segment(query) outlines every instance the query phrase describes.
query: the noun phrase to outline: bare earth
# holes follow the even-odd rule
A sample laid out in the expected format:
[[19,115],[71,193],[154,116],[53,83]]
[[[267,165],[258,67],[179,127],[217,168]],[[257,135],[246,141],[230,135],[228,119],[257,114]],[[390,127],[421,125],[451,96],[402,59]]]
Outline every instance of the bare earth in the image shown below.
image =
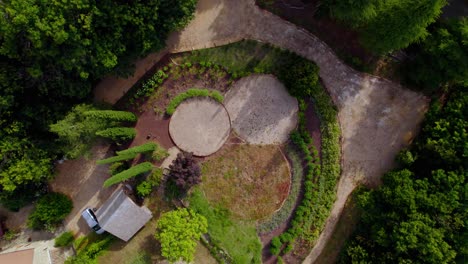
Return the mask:
[[181,103],[172,116],[169,126],[169,132],[173,140],[178,147],[184,151],[191,152],[197,156],[207,156],[212,154],[220,149],[229,136],[231,128],[231,124],[228,113],[223,105],[210,98],[192,98]]
[[290,133],[297,125],[298,119],[298,102],[294,97],[290,96],[283,84],[271,75],[251,75],[237,81],[225,96],[225,105],[231,118],[233,128],[240,137],[249,143],[254,144],[279,144],[287,141]]
[[[330,237],[347,198],[353,189],[360,183],[371,185],[378,184],[384,172],[392,168],[394,156],[403,147],[409,144],[416,134],[428,105],[428,99],[422,95],[408,90],[388,80],[355,71],[339,60],[329,47],[312,34],[274,15],[255,6],[254,0],[199,0],[195,18],[185,29],[172,35],[168,41],[168,48],[163,52],[180,52],[222,45],[245,39],[253,39],[269,43],[295,52],[319,64],[321,78],[339,110],[339,119],[342,132],[342,172],[337,191],[337,199],[324,229],[311,253],[304,263],[313,263]],[[139,79],[161,53],[153,54],[138,62],[135,76],[125,80],[110,77],[95,89],[96,100],[114,103]]]

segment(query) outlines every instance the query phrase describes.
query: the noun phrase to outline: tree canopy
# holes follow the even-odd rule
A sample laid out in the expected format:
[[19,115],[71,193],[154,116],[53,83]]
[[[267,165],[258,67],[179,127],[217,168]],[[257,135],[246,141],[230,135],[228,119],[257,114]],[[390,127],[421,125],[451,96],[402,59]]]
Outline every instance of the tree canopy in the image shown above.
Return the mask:
[[394,0],[390,1],[378,0],[328,0],[326,2],[330,8],[332,16],[333,16],[356,27],[361,32],[363,44],[369,49],[377,53],[384,53],[404,48],[412,43],[423,39],[428,36],[427,27],[436,20],[441,13],[441,8],[447,4],[447,0]]

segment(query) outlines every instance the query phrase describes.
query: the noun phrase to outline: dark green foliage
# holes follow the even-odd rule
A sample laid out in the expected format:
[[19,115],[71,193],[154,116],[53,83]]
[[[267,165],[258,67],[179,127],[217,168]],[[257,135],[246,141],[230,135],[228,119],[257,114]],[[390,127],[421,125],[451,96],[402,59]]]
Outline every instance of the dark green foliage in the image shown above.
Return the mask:
[[133,98],[136,99],[145,96],[150,96],[164,81],[164,80],[168,78],[168,76],[164,71],[160,70],[158,70],[153,76],[143,83],[139,89],[135,93]]
[[156,161],[160,161],[168,157],[169,156],[169,152],[164,148],[158,144],[153,152],[151,156],[152,160]]
[[62,233],[60,236],[56,237],[54,243],[54,247],[65,247],[70,246],[74,239],[73,233],[69,231]]
[[406,65],[405,73],[408,77],[409,81],[430,91],[434,91],[438,87],[447,83],[451,85],[455,84],[468,85],[468,33],[468,19],[466,18],[455,19],[445,22],[440,22],[433,27],[429,36],[418,46],[419,50],[415,59],[411,61]]
[[104,159],[96,161],[96,164],[102,165],[103,164],[116,163],[114,162],[124,161],[132,159],[134,159],[136,155],[135,153],[129,153],[127,154],[114,156],[109,158]]
[[73,207],[73,204],[70,198],[63,194],[59,193],[50,193],[39,199],[33,212],[29,215],[28,220],[28,227],[35,229],[42,229],[53,230],[56,225],[60,224],[63,219],[70,213]]
[[282,68],[279,72],[278,78],[283,82],[288,89],[289,93],[293,96],[299,98],[304,98],[308,97],[312,95],[313,88],[319,85],[318,83],[319,77],[318,73],[319,69],[317,65],[306,60],[302,59],[297,61],[291,65]]
[[175,111],[178,105],[182,103],[184,100],[195,97],[210,97],[217,101],[218,102],[222,103],[224,99],[224,98],[218,91],[214,90],[202,89],[201,89],[194,88],[190,89],[185,92],[179,94],[170,101],[168,106],[166,110],[167,115],[172,115]]
[[350,23],[361,32],[363,44],[370,50],[380,53],[386,53],[394,50],[398,50],[406,47],[410,44],[425,38],[428,34],[426,28],[437,19],[441,12],[442,7],[447,4],[447,0],[421,0],[417,1],[409,0],[385,1],[381,0],[361,0],[355,1],[347,0],[343,1],[339,0],[328,0],[327,4],[330,8],[332,15],[346,23]]
[[95,135],[111,139],[112,141],[119,142],[127,141],[133,139],[136,135],[136,131],[134,128],[122,127],[111,127],[113,128],[109,128],[99,131],[97,131]]
[[157,148],[158,144],[153,142],[149,142],[141,145],[135,146],[131,148],[124,150],[115,152],[120,156],[123,155],[129,155],[127,154],[135,155],[135,156],[140,153],[147,153],[152,152]]
[[109,173],[110,175],[114,175],[119,173],[127,169],[128,167],[127,163],[123,162],[115,162],[109,166]]
[[408,162],[402,162],[403,169],[387,173],[383,179],[383,184],[379,189],[364,191],[358,196],[358,203],[363,213],[357,230],[344,252],[342,262],[390,263],[462,263],[468,258],[468,226],[466,222],[468,215],[466,198],[468,182],[468,157],[467,153],[468,131],[468,94],[459,91],[452,94],[445,106],[435,103],[427,114],[422,131],[411,150],[405,150],[400,159]]
[[130,112],[125,111],[107,110],[95,110],[93,111],[88,111],[83,114],[86,115],[84,116],[93,118],[119,122],[135,122],[138,120],[137,119],[136,115]]
[[153,165],[151,163],[147,162],[143,162],[117,174],[108,179],[104,182],[104,187],[108,187],[112,185],[116,184],[128,179],[147,172],[153,169]]
[[192,153],[182,152],[177,155],[177,157],[169,167],[170,171],[168,175],[168,180],[174,183],[182,192],[186,192],[193,186],[201,182],[201,170],[199,166],[193,157]]
[[280,237],[274,237],[271,242],[270,250],[271,254],[275,255],[279,255],[281,251],[281,249],[283,245],[279,238]]

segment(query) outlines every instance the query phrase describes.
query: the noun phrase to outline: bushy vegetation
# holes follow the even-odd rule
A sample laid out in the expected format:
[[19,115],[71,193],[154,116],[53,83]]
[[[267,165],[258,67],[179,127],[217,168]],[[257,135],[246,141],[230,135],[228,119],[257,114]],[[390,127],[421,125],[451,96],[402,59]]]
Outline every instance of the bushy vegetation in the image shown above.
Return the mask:
[[363,44],[370,50],[380,53],[384,53],[405,48],[410,44],[424,39],[428,34],[427,27],[436,20],[441,13],[441,9],[447,4],[447,0],[421,0],[417,1],[407,0],[388,1],[382,0],[370,0],[350,1],[328,0],[324,3],[330,8],[331,15],[346,23],[350,24],[361,32]]
[[191,153],[183,152],[177,155],[177,157],[169,167],[168,181],[172,182],[178,187],[180,191],[184,192],[188,191],[191,187],[200,183],[201,181],[201,170],[198,164]]
[[168,115],[172,115],[175,111],[178,105],[179,105],[184,101],[190,98],[197,97],[208,97],[212,98],[218,102],[222,103],[224,100],[224,98],[218,91],[214,90],[203,89],[191,88],[193,89],[189,89],[185,92],[179,94],[170,101],[168,106],[167,107],[166,112]]
[[129,155],[127,154],[136,155],[142,153],[147,153],[152,152],[157,149],[158,144],[153,142],[147,142],[149,143],[144,143],[144,144],[132,147],[125,150],[115,152],[118,154],[116,155]]
[[225,257],[229,263],[253,263],[257,264],[261,263],[262,245],[256,233],[254,223],[238,221],[231,218],[228,210],[224,208],[213,206],[210,205],[202,192],[198,189],[194,189],[189,198],[190,208],[202,215],[208,220],[208,232],[211,242],[228,253]]
[[460,88],[450,96],[445,106],[435,101],[427,114],[421,133],[416,140],[412,148],[399,155],[400,168],[386,174],[383,178],[383,185],[375,190],[363,190],[358,196],[358,205],[363,209],[361,220],[355,233],[343,253],[341,263],[464,263],[468,256],[468,232],[466,202],[467,173],[468,169],[467,155],[468,129],[468,94],[465,88]]
[[110,246],[114,239],[111,235],[107,234],[98,236],[92,233],[94,235],[90,235],[76,239],[74,243],[74,247],[76,250],[76,255],[69,258],[65,261],[65,264],[97,264],[97,257],[103,254],[108,247]]
[[145,97],[149,96],[154,93],[155,90],[168,78],[168,74],[161,70],[158,70],[154,75],[143,83],[135,93],[133,96],[133,99],[137,99],[141,97]]
[[313,88],[319,86],[319,77],[318,73],[319,69],[317,65],[306,60],[301,59],[289,67],[285,67],[281,68],[278,74],[278,77],[288,89],[289,93],[293,96],[299,98],[304,98],[312,96]]
[[107,110],[95,110],[91,111],[88,111],[84,113],[84,115],[93,118],[104,120],[120,122],[134,122],[138,121],[136,115],[130,112],[125,111]]
[[404,67],[405,74],[410,82],[423,88],[429,91],[434,91],[441,86],[450,85],[468,85],[468,36],[466,33],[468,30],[468,18],[464,17],[459,19],[454,19],[447,21],[442,21],[438,23],[431,28],[431,34],[423,41],[415,47],[417,51],[410,50],[411,53],[415,53],[415,58],[410,60]]
[[134,128],[122,127],[111,127],[113,128],[109,128],[102,130],[96,132],[96,135],[101,137],[108,138],[114,141],[118,142],[127,141],[134,138],[136,135],[136,131]]
[[147,196],[152,192],[153,188],[154,188],[160,185],[162,181],[164,176],[163,173],[163,169],[159,168],[154,168],[153,172],[147,177],[147,179],[140,183],[137,187],[137,194],[143,197]]
[[126,170],[116,174],[111,177],[104,182],[103,186],[106,187],[119,183],[123,181],[152,170],[153,169],[153,165],[149,162],[145,162],[138,164]]
[[151,156],[152,160],[156,161],[160,161],[166,158],[170,155],[168,151],[164,148],[158,144],[153,152]]
[[55,238],[54,245],[54,247],[66,247],[72,244],[72,243],[74,239],[73,233],[69,231],[63,233],[62,234]]
[[70,198],[65,195],[61,193],[49,193],[39,199],[33,212],[29,215],[27,223],[29,228],[38,229],[54,230],[57,225],[70,213],[73,208],[73,204]]
[[157,222],[157,230],[155,236],[156,239],[160,241],[161,245],[162,256],[171,262],[181,261],[192,262],[194,258],[195,250],[197,243],[196,241],[200,239],[201,235],[207,232],[207,227],[208,225],[207,220],[204,216],[189,209],[184,208],[168,212],[163,214]]

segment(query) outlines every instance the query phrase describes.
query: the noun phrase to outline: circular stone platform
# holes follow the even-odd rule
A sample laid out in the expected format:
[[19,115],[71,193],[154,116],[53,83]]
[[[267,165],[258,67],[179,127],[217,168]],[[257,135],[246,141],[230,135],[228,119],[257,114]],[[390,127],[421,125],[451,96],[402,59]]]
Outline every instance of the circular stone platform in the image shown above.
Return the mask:
[[224,103],[228,111],[231,118],[233,128],[238,135],[249,143],[254,144],[279,144],[287,141],[290,133],[297,125],[298,119],[298,100],[291,96],[281,82],[271,75],[261,75],[257,74],[243,78],[236,82],[226,95]]
[[229,116],[223,105],[210,98],[204,97],[199,97],[186,100],[179,105],[172,116],[169,126],[169,133],[172,139],[177,146],[184,151],[191,152],[197,156],[207,156],[215,152],[220,149],[229,136],[231,126]]

